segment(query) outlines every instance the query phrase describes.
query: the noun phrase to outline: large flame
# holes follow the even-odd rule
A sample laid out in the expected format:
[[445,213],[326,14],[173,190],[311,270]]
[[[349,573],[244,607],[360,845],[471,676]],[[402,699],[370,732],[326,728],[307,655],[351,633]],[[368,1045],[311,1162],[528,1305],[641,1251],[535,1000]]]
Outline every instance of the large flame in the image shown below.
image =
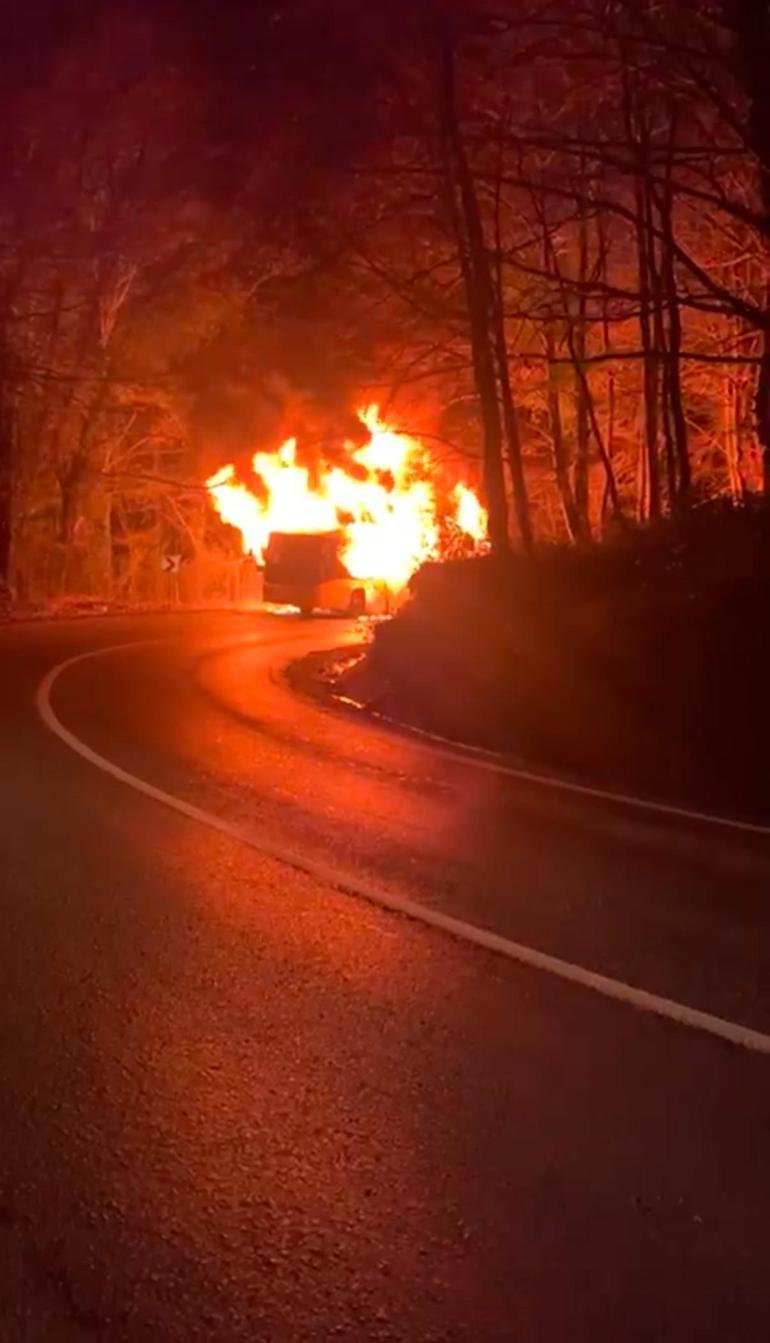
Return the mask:
[[253,491],[236,478],[235,468],[228,464],[205,482],[221,518],[241,531],[244,550],[262,563],[271,532],[341,532],[341,557],[351,577],[379,580],[394,588],[402,587],[422,562],[440,555],[441,519],[450,517],[454,528],[478,546],[486,535],[486,513],[472,489],[458,483],[448,500],[438,501],[428,457],[420,441],[383,423],[376,406],[359,410],[359,418],[370,433],[364,445],[349,450],[349,466],[326,465],[312,481],[310,471],[297,463],[297,441],[291,438],[274,453],[257,452],[251,461],[258,488]]

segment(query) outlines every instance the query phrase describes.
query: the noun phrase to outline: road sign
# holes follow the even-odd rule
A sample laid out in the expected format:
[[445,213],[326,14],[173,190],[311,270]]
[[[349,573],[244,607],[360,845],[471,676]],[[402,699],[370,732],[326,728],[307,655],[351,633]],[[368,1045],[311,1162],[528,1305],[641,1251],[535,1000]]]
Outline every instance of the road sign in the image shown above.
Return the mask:
[[161,571],[170,574],[179,574],[182,561],[182,554],[168,554],[161,557]]

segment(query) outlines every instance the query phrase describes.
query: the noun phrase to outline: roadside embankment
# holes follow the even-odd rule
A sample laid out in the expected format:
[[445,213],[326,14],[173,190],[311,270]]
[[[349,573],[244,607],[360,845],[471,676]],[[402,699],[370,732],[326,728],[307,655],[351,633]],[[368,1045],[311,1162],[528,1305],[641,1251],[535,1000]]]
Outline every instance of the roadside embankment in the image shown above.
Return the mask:
[[770,522],[766,510],[699,510],[686,521],[579,553],[563,550],[542,554],[537,561],[480,559],[425,566],[413,581],[413,598],[392,621],[377,625],[366,657],[352,658],[349,649],[315,669],[326,689],[401,722],[463,742],[511,754],[533,766],[565,772],[576,778],[681,803],[765,818],[770,814],[767,774],[770,743]]

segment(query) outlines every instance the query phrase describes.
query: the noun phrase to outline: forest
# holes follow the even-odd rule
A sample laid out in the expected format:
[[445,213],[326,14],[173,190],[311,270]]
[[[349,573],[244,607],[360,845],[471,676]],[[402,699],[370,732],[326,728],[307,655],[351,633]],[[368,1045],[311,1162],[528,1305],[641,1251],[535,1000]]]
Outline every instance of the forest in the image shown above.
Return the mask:
[[493,555],[591,550],[713,510],[755,514],[770,489],[770,108],[768,11],[751,0],[446,0],[368,7],[345,0],[292,0],[281,4],[49,4],[39,0],[13,19],[3,54],[0,190],[0,588],[5,609],[40,607],[76,594],[123,602],[161,602],[170,596],[160,560],[170,551],[184,557],[183,600],[230,593],[237,548],[211,507],[203,482],[213,469],[293,432],[317,444],[342,431],[361,400],[375,400],[432,445],[436,471],[449,464],[483,492]]

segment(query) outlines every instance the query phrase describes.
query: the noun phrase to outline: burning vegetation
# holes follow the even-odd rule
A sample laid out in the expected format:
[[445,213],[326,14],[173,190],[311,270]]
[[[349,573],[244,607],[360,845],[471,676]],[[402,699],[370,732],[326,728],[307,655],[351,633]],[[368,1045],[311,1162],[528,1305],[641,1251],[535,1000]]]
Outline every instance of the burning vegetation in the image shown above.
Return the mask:
[[289,439],[275,452],[257,452],[252,459],[253,481],[249,484],[239,479],[232,463],[225,466],[207,480],[207,487],[220,518],[240,531],[244,553],[252,554],[259,565],[264,563],[270,536],[277,533],[315,534],[338,533],[341,537],[340,558],[350,577],[384,583],[392,592],[403,588],[420,564],[462,547],[468,553],[484,549],[487,515],[474,490],[463,481],[440,481],[433,461],[420,440],[385,423],[375,405],[359,410],[359,418],[369,435],[362,445],[347,443],[344,463],[322,461],[315,470],[301,463],[297,439]]

